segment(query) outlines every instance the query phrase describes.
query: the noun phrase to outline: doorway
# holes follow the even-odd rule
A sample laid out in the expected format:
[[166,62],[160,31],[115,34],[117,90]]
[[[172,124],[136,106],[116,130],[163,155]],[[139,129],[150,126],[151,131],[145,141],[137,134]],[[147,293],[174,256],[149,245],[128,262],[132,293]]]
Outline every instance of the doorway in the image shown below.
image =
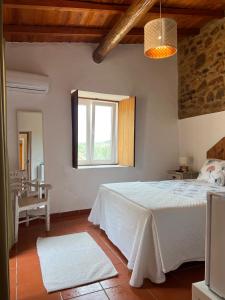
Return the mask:
[[30,180],[31,178],[31,147],[32,133],[30,132],[19,132],[19,168],[21,171],[25,171],[27,175],[27,179]]

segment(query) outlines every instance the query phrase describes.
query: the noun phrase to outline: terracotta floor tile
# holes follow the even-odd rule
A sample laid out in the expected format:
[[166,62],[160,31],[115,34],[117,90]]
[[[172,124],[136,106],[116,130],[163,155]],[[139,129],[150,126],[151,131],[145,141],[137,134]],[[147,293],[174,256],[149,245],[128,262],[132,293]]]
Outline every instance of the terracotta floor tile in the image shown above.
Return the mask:
[[158,300],[191,300],[191,289],[187,287],[187,285],[180,282],[174,277],[170,274],[169,274],[165,283],[159,284],[155,284],[149,281],[146,287],[148,286],[148,289],[151,294]]
[[16,291],[11,289],[10,290],[10,300],[16,300]]
[[57,299],[55,295],[51,294],[51,298],[47,293],[47,292],[44,287],[42,279],[40,267],[39,263],[35,262],[32,262],[32,259],[28,258],[27,263],[25,258],[22,260],[18,259],[18,272],[17,270],[18,276],[18,295],[19,299],[17,300],[38,299],[43,299],[41,298],[42,296],[45,300],[47,296],[50,299]]
[[100,292],[96,292],[89,294],[85,295],[75,298],[72,299],[81,300],[108,300],[108,298],[105,293],[104,291],[98,291]]
[[106,254],[111,260],[114,265],[124,263],[122,264],[127,265],[127,261],[126,259],[120,251],[110,242],[104,238],[100,235],[92,231],[88,231],[90,230],[86,231],[93,237],[98,244],[104,251]]
[[32,250],[29,251],[29,253],[23,252],[25,251],[21,251],[18,253],[17,260],[17,264],[19,268],[25,265],[39,264],[39,259],[37,254],[36,245],[34,245]]
[[105,254],[109,257],[113,264],[115,266],[119,264],[123,264],[126,268],[127,266],[127,262],[122,259],[110,249],[106,247],[103,247]]
[[[98,283],[67,290],[60,292],[65,300],[71,299],[84,300],[104,300],[108,299],[125,300],[180,300],[191,300],[191,283],[203,279],[204,271],[204,265],[197,263],[191,263],[185,264],[178,270],[170,273],[167,277],[166,283],[158,285],[154,284],[147,280],[143,288],[137,289],[130,287],[129,283],[131,272],[126,268],[127,260],[115,246],[108,239],[105,233],[96,226],[87,221],[88,215],[83,215],[77,217],[71,216],[52,220],[51,225],[51,230],[49,233],[45,232],[45,227],[43,221],[31,223],[30,227],[20,226],[19,233],[19,241],[17,245],[18,284],[18,300],[57,300],[62,299],[59,292],[48,294],[43,285],[38,257],[36,249],[36,241],[37,237],[54,236],[86,231],[94,238],[114,264],[119,273],[118,277],[105,280]],[[11,275],[11,287],[12,293],[11,300],[15,300],[15,281],[16,277]],[[10,259],[10,272],[15,269],[15,256]],[[100,289],[105,288],[105,292]],[[16,252],[14,248],[14,255]]]
[[117,255],[106,245],[101,241],[97,240],[99,239],[94,238],[97,243],[102,249],[112,262],[114,265],[115,267],[118,263],[119,264],[123,263],[125,267],[126,265],[126,263]]
[[91,293],[102,290],[102,286],[98,283],[95,283],[91,284],[75,288],[66,290],[61,292],[61,293],[63,300],[65,300],[77,297],[83,295]]
[[189,269],[195,267],[204,267],[205,263],[203,261],[199,262],[198,261],[194,262],[190,262],[184,263],[177,269],[180,270],[185,269]]
[[172,275],[176,277],[176,279],[182,283],[183,284],[187,285],[187,287],[191,288],[192,284],[192,283],[204,280],[205,274],[205,269],[203,264],[202,266],[198,266],[186,269],[183,269],[172,272]]
[[15,255],[13,256],[11,256],[9,260],[9,268],[11,269],[15,269],[16,267],[16,262],[17,256]]
[[16,300],[16,268],[10,268],[9,276],[10,278],[10,300]]
[[45,294],[41,292],[37,293],[34,293],[29,295],[27,294],[21,297],[20,295],[18,298],[18,300],[60,300],[62,299],[59,293]]
[[16,247],[13,247],[13,250],[10,251],[9,262],[9,268],[13,269],[16,268],[17,251]]
[[39,288],[33,285],[34,286],[22,286],[24,287],[18,286],[18,300],[61,300],[61,297],[59,292],[52,293],[48,294],[45,289],[39,287]]
[[105,290],[110,300],[140,300],[138,299],[147,300],[155,300],[155,298],[150,293],[147,289],[142,288],[138,289],[139,288],[133,288],[126,284],[125,285],[121,285],[116,287],[110,288]]
[[112,252],[113,256],[114,256],[120,261],[118,262],[125,264],[123,265],[127,265],[128,263],[127,259],[124,256],[117,248],[116,250],[116,246],[115,246],[111,243],[109,244],[105,244],[107,245],[107,249],[111,250],[110,251],[111,254]]
[[131,273],[127,268],[127,267],[122,264],[119,264],[115,266],[115,267],[119,273],[118,276],[108,279],[104,280],[100,282],[101,286],[105,289],[117,286],[123,283],[124,283],[128,284],[130,279]]

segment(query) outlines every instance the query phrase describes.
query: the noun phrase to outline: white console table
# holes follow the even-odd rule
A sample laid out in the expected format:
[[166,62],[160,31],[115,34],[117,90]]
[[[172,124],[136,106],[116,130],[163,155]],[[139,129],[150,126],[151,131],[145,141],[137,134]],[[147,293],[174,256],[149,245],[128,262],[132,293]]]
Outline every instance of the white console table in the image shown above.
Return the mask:
[[192,286],[192,300],[220,300],[223,298],[221,298],[211,291],[205,283],[205,281],[200,281],[202,282],[193,283]]

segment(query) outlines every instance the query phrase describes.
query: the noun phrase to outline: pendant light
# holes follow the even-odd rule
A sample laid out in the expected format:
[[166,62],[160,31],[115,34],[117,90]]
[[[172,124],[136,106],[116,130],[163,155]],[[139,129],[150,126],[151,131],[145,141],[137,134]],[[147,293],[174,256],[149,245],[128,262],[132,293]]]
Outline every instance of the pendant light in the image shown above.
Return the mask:
[[144,53],[147,57],[155,59],[160,59],[169,57],[173,55],[177,52],[177,24],[175,20],[168,18],[161,18],[161,0],[160,1],[160,18],[152,20],[147,23],[144,28]]

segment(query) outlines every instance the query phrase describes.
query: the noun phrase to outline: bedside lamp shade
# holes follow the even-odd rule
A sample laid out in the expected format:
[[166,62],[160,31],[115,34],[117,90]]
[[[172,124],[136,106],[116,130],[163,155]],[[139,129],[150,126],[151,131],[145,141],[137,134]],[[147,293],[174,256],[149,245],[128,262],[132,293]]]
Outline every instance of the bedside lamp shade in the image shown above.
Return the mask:
[[145,25],[144,30],[144,53],[147,57],[155,59],[160,59],[169,57],[173,55],[177,52],[177,24],[175,20],[168,18],[159,18],[150,21]]
[[182,156],[184,157],[179,157],[179,162],[180,166],[186,166],[184,167],[189,166],[193,164],[193,158],[192,157]]

